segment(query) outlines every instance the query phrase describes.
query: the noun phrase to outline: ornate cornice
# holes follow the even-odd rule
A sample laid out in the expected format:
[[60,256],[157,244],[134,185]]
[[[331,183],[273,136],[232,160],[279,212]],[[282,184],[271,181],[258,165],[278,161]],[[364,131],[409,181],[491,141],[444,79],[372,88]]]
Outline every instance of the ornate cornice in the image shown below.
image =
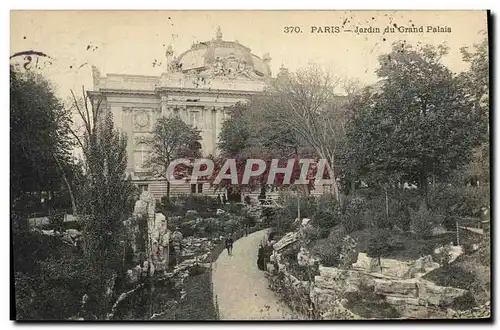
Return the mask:
[[[145,95],[158,96],[165,93],[175,93],[193,95],[198,95],[200,94],[217,96],[217,95],[246,96],[258,95],[263,92],[259,91],[230,90],[216,89],[206,89],[175,87],[158,87],[151,91],[136,90],[106,89],[102,89],[99,91],[89,91],[87,92],[89,96],[116,95],[134,95],[141,96]],[[154,108],[154,105],[151,105],[150,108]],[[157,108],[161,107],[160,103]],[[142,106],[145,108],[148,106]]]
[[107,94],[128,95],[150,95],[155,96],[158,94],[153,90],[138,90],[116,89],[101,89],[98,91],[89,91],[87,92],[89,96],[98,96]]
[[158,87],[154,90],[158,94],[168,93],[166,94],[175,93],[183,94],[196,95],[203,94],[216,96],[219,95],[244,96],[248,96],[257,95],[263,92],[259,91],[253,91],[233,90],[211,89],[184,88],[180,87]]

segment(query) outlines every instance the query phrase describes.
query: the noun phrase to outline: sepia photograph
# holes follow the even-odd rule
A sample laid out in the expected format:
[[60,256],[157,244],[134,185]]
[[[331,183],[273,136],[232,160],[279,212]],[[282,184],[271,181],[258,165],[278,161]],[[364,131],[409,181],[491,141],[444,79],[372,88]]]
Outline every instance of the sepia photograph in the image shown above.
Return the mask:
[[491,12],[484,10],[10,10],[10,243],[11,321],[248,321],[479,320],[491,322],[491,274],[490,76]]

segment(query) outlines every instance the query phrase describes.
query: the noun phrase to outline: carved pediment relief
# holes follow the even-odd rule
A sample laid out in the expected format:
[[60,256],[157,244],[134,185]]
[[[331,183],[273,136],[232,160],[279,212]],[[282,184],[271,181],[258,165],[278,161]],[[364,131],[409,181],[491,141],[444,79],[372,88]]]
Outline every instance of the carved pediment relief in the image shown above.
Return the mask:
[[141,149],[142,145],[146,145],[151,137],[151,135],[135,135],[133,140],[134,142],[135,149]]
[[146,132],[151,130],[155,120],[156,112],[160,111],[160,109],[141,109],[133,108],[131,112],[132,112],[133,123],[134,131]]

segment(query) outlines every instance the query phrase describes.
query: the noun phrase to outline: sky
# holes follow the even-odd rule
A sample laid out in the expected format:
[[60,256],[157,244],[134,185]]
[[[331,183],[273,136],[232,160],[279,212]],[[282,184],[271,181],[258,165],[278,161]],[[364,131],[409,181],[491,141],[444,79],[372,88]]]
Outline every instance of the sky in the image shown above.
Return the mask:
[[[460,47],[472,45],[481,41],[487,28],[486,11],[275,11],[37,11],[11,11],[11,31],[10,54],[28,50],[43,52],[52,58],[50,66],[47,58],[39,57],[39,70],[54,84],[57,94],[62,98],[66,98],[72,89],[81,90],[82,84],[88,89],[92,88],[91,66],[95,65],[103,75],[110,73],[149,75],[159,75],[166,70],[165,51],[170,44],[176,56],[190,48],[193,43],[212,40],[219,25],[225,40],[237,41],[251,49],[252,53],[260,57],[267,52],[271,55],[271,69],[274,75],[282,65],[293,71],[312,62],[321,65],[340,77],[360,80],[364,85],[376,82],[375,71],[378,65],[378,56],[390,52],[392,42],[399,41],[415,44],[419,42],[436,45],[446,42],[451,52],[443,61],[452,71],[458,72],[466,69],[467,65],[461,60]],[[425,32],[405,33],[383,33],[386,27],[410,27],[413,25],[427,30],[428,26],[450,28],[452,32],[442,33]],[[312,27],[316,27],[316,32],[322,26],[337,26],[343,30],[353,30],[357,27],[380,29],[380,33],[358,33],[351,32],[329,33],[311,33]],[[300,27],[300,33],[285,33],[285,27]],[[12,62],[24,61],[22,57],[16,57]],[[155,60],[163,65],[153,66]]]

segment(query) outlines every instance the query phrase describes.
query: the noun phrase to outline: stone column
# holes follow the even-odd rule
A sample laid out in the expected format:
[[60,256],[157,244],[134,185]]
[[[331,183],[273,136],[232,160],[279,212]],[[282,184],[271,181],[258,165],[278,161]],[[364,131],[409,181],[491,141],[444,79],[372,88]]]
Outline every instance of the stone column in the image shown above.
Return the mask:
[[189,113],[187,107],[188,106],[183,105],[182,108],[182,110],[184,113],[185,122],[189,124]]
[[184,105],[177,105],[176,108],[179,109],[179,115],[182,120],[186,123],[188,123],[188,116],[187,107]]
[[206,152],[209,154],[215,155],[215,144],[214,113],[214,106],[204,106],[203,113],[204,111],[204,137],[206,148]]
[[223,115],[224,107],[218,106],[220,107],[215,107],[214,123],[213,127],[214,137],[214,155],[218,154],[217,146],[218,138],[219,135],[222,127]]
[[133,109],[124,107],[123,112],[122,130],[126,134],[127,138],[127,153],[128,157],[127,166],[127,172],[134,172],[134,148],[135,148],[133,136]]

